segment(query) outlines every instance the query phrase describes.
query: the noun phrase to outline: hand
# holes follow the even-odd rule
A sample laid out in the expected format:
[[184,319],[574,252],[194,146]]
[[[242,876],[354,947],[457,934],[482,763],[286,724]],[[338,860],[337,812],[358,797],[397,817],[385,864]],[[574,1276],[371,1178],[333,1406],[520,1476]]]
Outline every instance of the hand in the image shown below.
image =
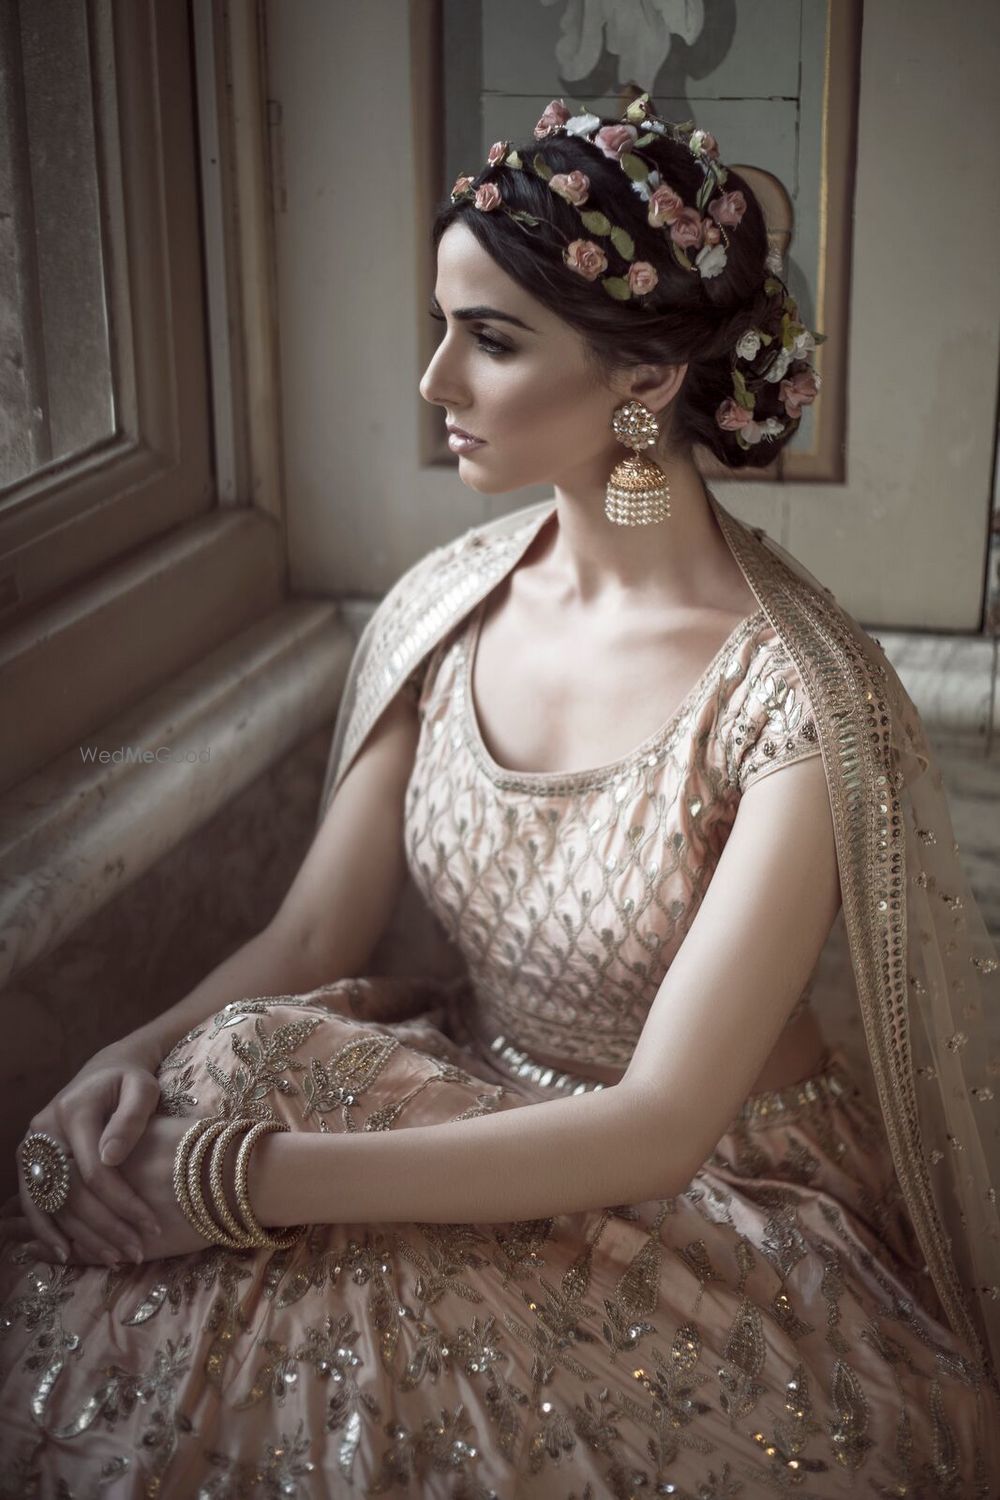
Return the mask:
[[[206,1248],[207,1242],[189,1223],[176,1200],[172,1179],[174,1159],[178,1143],[193,1121],[170,1116],[155,1115],[150,1118],[142,1135],[120,1170],[123,1186],[152,1211],[161,1228],[160,1234],[133,1235],[140,1253],[137,1258],[114,1255],[110,1261],[103,1254],[95,1255],[84,1248],[85,1235],[77,1229],[79,1213],[89,1191],[75,1171],[71,1173],[70,1190],[64,1207],[54,1217],[73,1239],[72,1262],[87,1264],[113,1264],[124,1258],[143,1260],[172,1256]],[[16,1213],[21,1202],[16,1194],[0,1210],[0,1236],[7,1239],[28,1241],[36,1257],[50,1262],[57,1258],[50,1243],[40,1243],[27,1217]]]
[[[56,1259],[111,1264],[121,1259],[142,1259],[143,1241],[157,1239],[157,1216],[114,1167],[127,1158],[144,1132],[161,1093],[151,1060],[111,1048],[100,1051],[30,1123],[29,1131],[46,1131],[72,1153],[69,1200],[56,1215],[45,1214],[31,1200],[19,1169],[19,1205],[31,1237],[48,1248]],[[11,1230],[11,1215],[2,1224],[3,1232],[21,1237]]]

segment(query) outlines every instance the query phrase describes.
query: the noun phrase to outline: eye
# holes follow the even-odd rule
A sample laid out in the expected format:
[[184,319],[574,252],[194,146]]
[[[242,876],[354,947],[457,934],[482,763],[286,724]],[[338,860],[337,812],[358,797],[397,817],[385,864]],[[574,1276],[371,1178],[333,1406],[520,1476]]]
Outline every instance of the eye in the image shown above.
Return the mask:
[[483,351],[493,356],[499,356],[509,354],[511,351],[509,347],[492,339],[486,335],[478,333],[474,335],[478,345]]
[[[513,352],[509,346],[489,337],[485,334],[475,332],[470,327],[470,332],[476,340],[478,347],[491,356],[497,357]],[[428,310],[430,316],[437,321],[446,322],[446,318],[440,308],[432,305]]]

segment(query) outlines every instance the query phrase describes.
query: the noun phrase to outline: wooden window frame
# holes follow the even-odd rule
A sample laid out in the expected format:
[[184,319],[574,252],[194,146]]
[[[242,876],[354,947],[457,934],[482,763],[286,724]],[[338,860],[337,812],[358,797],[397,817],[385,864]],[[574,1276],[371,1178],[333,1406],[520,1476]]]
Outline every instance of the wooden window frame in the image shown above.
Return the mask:
[[[96,37],[114,37],[113,60],[121,103],[121,213],[127,251],[112,301],[125,316],[115,316],[115,355],[133,363],[136,400],[117,439],[78,459],[42,471],[7,495],[0,521],[0,693],[11,734],[0,737],[0,791],[7,790],[280,603],[288,592],[282,480],[263,4],[255,0],[88,0]],[[105,120],[101,139],[114,134]]]

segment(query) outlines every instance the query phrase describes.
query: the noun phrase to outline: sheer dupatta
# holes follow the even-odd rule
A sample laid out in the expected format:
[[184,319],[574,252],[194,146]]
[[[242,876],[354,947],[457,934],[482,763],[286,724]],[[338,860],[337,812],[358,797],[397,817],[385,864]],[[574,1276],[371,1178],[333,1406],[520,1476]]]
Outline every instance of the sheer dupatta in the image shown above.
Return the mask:
[[[927,1269],[950,1325],[967,1346],[970,1365],[995,1385],[1000,1363],[1000,1221],[996,1199],[1000,1154],[1000,974],[997,954],[961,866],[941,776],[918,713],[877,641],[868,636],[809,571],[761,530],[736,519],[709,493],[715,518],[751,589],[798,667],[814,710],[835,828],[844,921],[867,1052],[868,1077],[859,1080],[880,1106],[892,1157]],[[479,526],[425,556],[394,585],[373,614],[357,645],[335,724],[320,804],[319,821],[372,726],[407,678],[418,674],[428,654],[512,569],[556,507],[550,499]],[[815,997],[828,1042],[843,1041]]]

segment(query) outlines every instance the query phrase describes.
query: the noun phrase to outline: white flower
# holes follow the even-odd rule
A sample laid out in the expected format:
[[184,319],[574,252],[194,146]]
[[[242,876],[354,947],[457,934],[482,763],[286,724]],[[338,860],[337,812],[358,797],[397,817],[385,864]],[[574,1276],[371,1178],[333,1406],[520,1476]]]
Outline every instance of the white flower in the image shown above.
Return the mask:
[[764,378],[771,383],[776,383],[783,379],[793,358],[792,351],[782,348],[778,353],[777,357],[771,367],[766,373]]
[[739,357],[747,361],[754,359],[760,349],[762,340],[759,331],[752,329],[743,335],[736,345],[736,352]]
[[794,360],[806,359],[816,348],[815,338],[809,330],[804,330],[796,337],[791,352]]
[[645,179],[640,181],[629,179],[629,184],[643,202],[649,202],[652,193],[660,184],[660,174],[654,170],[649,173]]
[[658,119],[645,118],[642,123],[644,130],[652,132],[661,135],[667,135],[667,127],[664,122]]
[[579,136],[586,135],[600,127],[601,122],[598,116],[588,113],[584,113],[569,118],[563,127],[567,134]]
[[776,276],[781,276],[783,269],[783,255],[776,247],[772,246],[769,250],[765,259],[765,268],[771,273]]
[[689,138],[689,148],[694,155],[700,154],[707,132],[700,129],[693,131]]
[[784,425],[776,418],[766,418],[762,423],[750,422],[740,430],[744,439],[748,445],[755,445],[762,440],[772,440],[783,433],[785,429]]
[[727,260],[726,249],[722,243],[712,246],[704,246],[697,255],[695,263],[702,277],[706,279],[712,278],[720,274],[725,267]]

